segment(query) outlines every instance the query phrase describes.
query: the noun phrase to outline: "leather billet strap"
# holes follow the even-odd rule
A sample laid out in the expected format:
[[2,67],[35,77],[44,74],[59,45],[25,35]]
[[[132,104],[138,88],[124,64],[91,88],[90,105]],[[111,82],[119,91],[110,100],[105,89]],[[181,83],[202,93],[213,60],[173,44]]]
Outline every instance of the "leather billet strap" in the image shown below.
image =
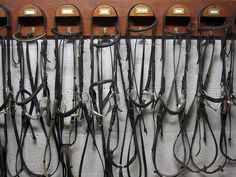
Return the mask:
[[[19,20],[20,17],[18,17],[18,21],[17,32],[16,31],[13,35],[13,39],[19,42],[31,42],[36,41],[45,37],[46,35],[47,25],[46,16],[44,12],[40,7],[36,6],[34,7],[37,7],[40,11],[40,12],[42,15],[42,22],[43,30],[42,34],[41,34],[37,36],[34,35],[34,31],[32,29],[32,32],[24,36],[22,34],[22,30],[21,32],[23,24],[24,23],[23,20]],[[33,17],[32,18],[33,20]]]
[[6,151],[5,147],[2,146],[0,141],[0,163],[1,161],[0,166],[0,176],[5,177],[7,177],[7,173],[6,160]]

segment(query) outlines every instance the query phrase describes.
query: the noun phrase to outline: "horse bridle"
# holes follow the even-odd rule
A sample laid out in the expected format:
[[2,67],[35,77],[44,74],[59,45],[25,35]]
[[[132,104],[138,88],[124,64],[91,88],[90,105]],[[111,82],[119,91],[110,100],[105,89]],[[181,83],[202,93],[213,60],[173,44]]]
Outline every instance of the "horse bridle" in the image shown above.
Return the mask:
[[[76,24],[78,27],[77,31],[72,33],[69,28],[66,33],[58,31],[58,24],[56,18],[54,22],[54,27],[51,32],[55,35],[55,52],[56,66],[55,87],[57,88],[55,92],[55,99],[53,108],[52,119],[50,125],[50,131],[54,134],[56,129],[56,131],[58,142],[58,146],[57,148],[59,156],[58,169],[59,163],[61,163],[63,172],[63,177],[73,177],[74,175],[72,171],[73,166],[71,156],[72,158],[72,152],[71,148],[75,143],[77,139],[78,127],[78,122],[83,120],[84,117],[88,123],[86,143],[87,144],[89,133],[94,138],[92,131],[92,123],[88,111],[86,104],[88,102],[88,98],[87,94],[83,90],[84,83],[83,82],[84,77],[83,62],[84,45],[83,32],[83,26],[81,18],[81,14],[78,8],[74,6],[74,8],[78,10],[80,16]],[[63,78],[64,58],[65,42],[72,43],[73,47],[73,91],[72,108],[68,110],[63,110],[63,95],[62,88],[64,83]],[[69,133],[68,142],[66,143],[64,142],[63,133],[64,128],[65,130],[65,125],[64,120],[70,118]],[[80,166],[79,177],[81,172],[85,152],[83,152],[81,160]],[[74,131],[74,138],[72,141],[71,138]],[[79,83],[79,85],[76,84]]]
[[[144,119],[144,112],[148,107],[153,105],[155,101],[156,96],[155,89],[155,46],[156,39],[155,37],[157,22],[157,18],[155,14],[154,14],[149,26],[135,27],[131,25],[131,18],[129,15],[127,20],[126,37],[127,56],[128,68],[128,88],[124,90],[126,98],[127,114],[125,127],[126,127],[124,134],[126,134],[127,124],[129,119],[131,125],[132,131],[129,142],[128,149],[127,159],[127,163],[126,167],[128,176],[131,177],[131,171],[130,173],[131,164],[137,159],[139,168],[138,172],[138,176],[140,177],[143,175],[148,177],[147,166],[144,139],[142,131],[144,131],[147,135],[147,130]],[[136,67],[135,62],[137,59],[136,49],[138,40],[137,38],[135,42],[134,51],[132,51],[132,47],[131,42],[132,33],[137,34],[140,39],[142,43],[142,48],[140,76],[140,80],[139,87],[136,79],[135,68]],[[146,37],[143,33],[151,31],[151,48],[150,59],[145,55],[146,45]],[[146,80],[146,84],[144,84],[144,69],[146,61],[149,61],[148,71],[148,75]],[[140,136],[141,150],[139,144],[137,133],[139,130]],[[131,158],[132,141],[134,145],[134,153]],[[121,169],[120,170],[120,175],[123,175]],[[121,153],[121,161],[122,159],[123,153]],[[130,10],[129,14],[134,7]],[[147,98],[143,97],[147,96]]]
[[[40,177],[49,175],[46,173],[49,169],[51,161],[51,145],[49,145],[49,162],[44,161],[43,163],[45,168],[43,174],[36,173],[28,167],[24,157],[24,145],[26,138],[28,130],[30,129],[32,133],[32,137],[34,141],[37,141],[31,121],[39,121],[46,139],[48,138],[48,134],[46,128],[45,120],[43,119],[49,120],[51,115],[50,110],[50,93],[47,82],[47,76],[46,65],[48,61],[47,56],[47,42],[45,38],[43,38],[45,34],[38,36],[34,36],[33,32],[28,34],[29,35],[23,36],[21,34],[21,27],[23,22],[18,21],[18,31],[13,34],[13,39],[17,40],[17,50],[19,61],[20,69],[20,73],[19,90],[16,95],[15,100],[15,104],[22,108],[21,116],[22,124],[20,135],[18,132],[17,124],[15,119],[12,119],[14,131],[18,148],[16,158],[17,162],[20,158],[21,166],[19,170],[16,161],[16,176],[18,176],[24,171],[32,176],[38,176]],[[35,43],[37,48],[36,57],[36,69],[34,77],[33,75],[31,63],[32,61],[30,55],[30,45]],[[31,92],[25,88],[25,70],[27,68],[28,73]],[[46,30],[46,18],[44,12],[39,8],[42,15],[44,31]],[[43,90],[43,96],[40,102],[37,96]],[[38,40],[42,38],[43,39],[41,43],[41,49],[39,54],[39,47]],[[26,50],[24,54],[23,43],[26,42]],[[39,77],[41,77],[41,84],[39,84]],[[26,61],[26,67],[25,68],[25,59]],[[34,111],[37,114],[33,115]],[[51,143],[47,141],[46,143]]]
[[22,31],[22,24],[18,18],[17,32],[13,33],[13,39],[19,42],[31,42],[36,41],[45,37],[46,37],[46,29],[47,25],[46,21],[47,23],[46,17],[44,12],[41,8],[37,7],[42,15],[42,18],[41,23],[42,23],[44,27],[42,32],[43,33],[36,36],[34,33],[35,32],[35,28],[32,28],[32,32],[28,34],[25,36],[23,35],[21,29]]
[[[233,26],[232,29],[232,33],[230,37],[231,37],[230,46],[229,52],[226,52],[226,39],[221,42],[224,47],[221,52],[221,57],[224,62],[226,56],[230,58],[230,67],[227,76],[227,81],[226,78],[226,70],[225,68],[223,72],[224,72],[225,77],[222,81],[224,86],[224,93],[226,98],[221,104],[221,124],[220,145],[220,150],[223,155],[229,162],[236,161],[236,158],[231,155],[233,154],[229,154],[228,149],[226,130],[226,125],[227,119],[228,117],[229,125],[229,131],[228,140],[229,146],[231,145],[232,141],[232,128],[231,121],[232,123],[231,110],[232,106],[236,105],[234,92],[233,89],[234,70],[235,48],[235,39],[234,41],[235,33],[235,26]],[[227,68],[226,67],[225,61],[223,67]],[[235,17],[234,19],[234,24],[235,22]]]
[[[89,93],[91,101],[91,115],[90,115],[92,119],[96,118],[97,124],[101,133],[103,158],[98,147],[97,150],[103,167],[104,173],[104,177],[113,177],[113,166],[116,166],[116,164],[113,160],[113,155],[117,149],[119,144],[119,107],[119,90],[117,84],[117,79],[119,54],[119,49],[120,33],[118,23],[118,15],[114,19],[114,24],[115,32],[114,37],[105,29],[101,36],[96,37],[93,35],[94,27],[94,22],[95,18],[93,16],[90,23],[92,24],[91,31],[92,33],[90,41],[91,65],[91,78],[90,82]],[[104,79],[103,70],[103,66],[105,61],[103,58],[103,50],[108,49],[110,53],[111,65],[112,74],[110,79]],[[111,136],[115,122],[117,125],[116,140],[115,147],[111,148]],[[110,117],[109,123],[109,127],[107,137],[105,135],[105,128],[103,122],[106,120],[103,118],[107,118]],[[109,90],[106,96],[103,95],[103,90],[105,85],[109,85]],[[104,113],[105,106],[108,105],[108,110]],[[97,73],[95,73],[95,63],[97,66]],[[97,79],[95,82],[95,74],[97,74]],[[94,91],[97,90],[98,94]]]
[[[208,87],[214,57],[215,39],[213,35],[215,30],[222,30],[224,34],[222,40],[221,53],[221,57],[223,65],[222,71],[221,82],[222,89],[225,91],[226,87],[226,70],[225,59],[226,39],[226,35],[227,27],[226,22],[222,25],[215,27],[211,26],[203,27],[201,25],[201,20],[203,12],[206,9],[204,8],[199,16],[199,34],[197,47],[198,49],[198,59],[199,69],[197,86],[196,95],[190,108],[186,115],[190,116],[193,106],[192,106],[196,101],[197,107],[197,112],[195,126],[191,142],[190,143],[190,156],[189,163],[193,164],[195,169],[191,168],[186,164],[182,166],[192,172],[197,173],[202,172],[208,174],[213,174],[219,171],[223,171],[223,169],[226,164],[226,158],[219,166],[214,168],[213,165],[216,163],[218,155],[218,144],[212,128],[210,123],[206,109],[206,106],[208,106],[214,110],[216,110],[209,103],[209,101],[221,104],[221,119],[223,119],[225,110],[223,110],[224,104],[226,98],[225,94],[224,96],[219,98],[214,98],[206,94],[206,90]],[[201,124],[200,120],[202,120],[203,128],[203,140],[206,145],[207,139],[207,135],[206,128],[208,127],[213,140],[214,148],[215,146],[215,151],[213,159],[207,164],[206,164],[201,167],[195,162],[194,156],[198,156],[201,151]],[[208,68],[206,72],[205,80],[203,80],[204,70],[204,64],[206,60],[207,54],[208,45],[212,45],[212,51],[210,60]],[[199,130],[199,147],[198,151],[196,155],[193,154],[194,145],[196,140],[196,135]],[[226,148],[226,143],[224,138],[223,140],[221,135],[220,141],[221,147]],[[202,34],[203,31],[206,32],[208,31],[208,36],[205,37],[205,43],[203,43],[204,37]]]
[[8,128],[7,121],[10,116],[14,117],[14,106],[13,99],[14,101],[13,92],[13,88],[11,83],[11,79],[10,54],[10,36],[12,31],[11,28],[10,12],[3,6],[1,4],[0,8],[4,11],[6,18],[6,23],[5,25],[0,27],[0,31],[5,30],[6,30],[6,34],[5,36],[1,36],[1,50],[2,68],[3,98],[3,102],[1,106],[0,107],[1,114],[5,115],[4,116],[4,141],[0,139],[0,176],[5,177],[7,177],[8,167],[7,159],[8,153],[7,149],[8,145]]
[[[188,62],[190,55],[191,45],[190,36],[192,32],[192,24],[190,16],[189,19],[189,23],[185,26],[186,30],[185,32],[181,32],[177,30],[173,31],[168,29],[166,25],[167,21],[167,11],[164,17],[163,29],[162,48],[162,55],[161,59],[162,63],[161,82],[161,87],[159,93],[158,99],[160,102],[156,117],[154,139],[152,147],[152,160],[154,165],[155,171],[159,176],[166,176],[168,177],[177,176],[183,172],[184,168],[180,167],[175,174],[168,174],[161,172],[157,165],[156,160],[157,145],[159,137],[163,138],[163,123],[166,113],[170,114],[172,116],[177,114],[179,121],[180,130],[175,141],[173,145],[173,156],[183,163],[187,163],[188,160],[186,152],[186,148],[185,139],[188,137],[186,132],[186,128],[184,124],[185,120],[186,99],[187,95],[187,76]],[[166,41],[168,37],[174,38],[173,41],[173,67],[174,75],[173,79],[171,83],[170,92],[166,97],[166,103],[163,99],[163,96],[165,96],[165,87],[166,83],[165,74],[166,46]],[[178,96],[179,92],[177,86],[177,74],[179,73],[180,61],[182,59],[181,55],[182,47],[182,43],[185,38],[186,43],[186,47],[185,52],[186,52],[184,60],[184,72],[182,78],[181,97]],[[177,156],[175,151],[177,140],[178,142],[179,138],[181,138],[183,146],[184,151],[183,160],[180,160]],[[177,108],[173,110],[168,106],[171,99],[172,91],[175,95],[176,104]],[[177,59],[177,66],[176,63],[176,49],[179,45],[179,53]]]

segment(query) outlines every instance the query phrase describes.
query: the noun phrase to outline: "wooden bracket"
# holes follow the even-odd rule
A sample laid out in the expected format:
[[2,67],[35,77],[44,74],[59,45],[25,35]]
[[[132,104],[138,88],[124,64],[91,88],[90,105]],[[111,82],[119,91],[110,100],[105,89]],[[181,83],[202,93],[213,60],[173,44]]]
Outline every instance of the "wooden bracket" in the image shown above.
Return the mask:
[[192,24],[191,13],[189,8],[183,5],[177,4],[179,5],[174,5],[169,8],[166,13],[163,20],[164,25],[163,26],[164,32],[177,33],[192,33]]
[[25,36],[29,34],[33,34],[36,36],[38,36],[45,32],[44,31],[46,27],[46,16],[45,16],[43,11],[38,6],[30,4],[31,5],[26,5],[21,8],[18,14],[18,21],[17,30],[19,33],[20,31],[22,35]]
[[79,9],[75,6],[70,4],[66,4],[59,7],[56,11],[54,19],[54,24],[53,28],[54,28],[60,33],[77,33],[81,31],[82,31],[82,26],[81,17]]
[[[150,6],[143,4],[140,4],[133,6],[130,10],[128,14],[128,27],[132,29],[139,29],[141,30],[146,28],[154,24],[155,23],[157,23],[157,18],[154,12]],[[152,36],[152,30],[153,28],[149,29],[151,30],[142,31],[142,33],[146,36]],[[133,36],[138,36],[141,34],[138,32],[131,32],[130,35]],[[154,29],[156,30],[156,25],[153,25]]]
[[227,16],[228,16],[225,9],[219,5],[208,5],[202,10],[199,16],[199,27],[198,25],[199,33],[201,33],[203,35],[207,35],[212,34],[215,36],[222,36],[225,31],[226,24],[228,27],[227,20]]
[[99,6],[95,8],[92,14],[92,18],[91,23],[92,23],[91,32],[94,36],[100,36],[104,34],[104,33],[108,33],[110,35],[117,35],[116,28],[118,24],[118,16],[116,11],[112,6],[108,5],[99,5]]
[[[202,15],[205,19],[210,18],[214,18],[225,17],[227,22],[233,27],[233,19],[235,15],[236,0],[190,0],[164,0],[152,0],[150,1],[145,1],[145,5],[152,9],[158,20],[157,28],[156,32],[156,36],[161,37],[163,33],[163,25],[165,17],[167,11],[169,11],[168,18],[172,16],[176,17],[180,16],[181,19],[184,15],[181,15],[182,11],[181,9],[178,9],[178,5],[186,7],[185,12],[186,16],[188,16],[187,12],[186,14],[187,9],[189,10],[193,27],[193,31],[192,36],[198,36],[199,19],[199,15],[204,8],[207,7]],[[136,6],[138,1],[132,0],[106,0],[98,1],[90,0],[82,1],[74,0],[70,0],[70,5],[72,3],[75,7],[79,7],[80,13],[80,17],[84,27],[83,32],[84,37],[90,37],[92,34],[92,25],[91,20],[92,16],[98,18],[106,19],[104,18],[110,16],[106,21],[110,20],[112,25],[115,19],[111,20],[113,18],[117,18],[121,34],[123,37],[126,35],[127,23],[128,14],[133,7]],[[18,21],[19,13],[23,7],[27,7],[28,4],[34,4],[41,8],[45,13],[47,21],[47,37],[51,37],[55,36],[50,32],[54,25],[55,15],[56,11],[61,8],[63,4],[68,3],[69,1],[61,0],[40,1],[36,0],[1,0],[3,6],[7,7],[11,13],[12,30],[13,32],[17,31],[18,25]],[[130,15],[130,19],[133,15],[134,18],[143,17],[148,18],[147,15],[153,16],[152,12],[146,9],[142,7],[142,3],[137,5],[141,5],[141,7],[136,10],[134,8]],[[97,28],[97,24],[93,24],[93,35],[99,35],[103,32],[103,28]],[[216,17],[217,11],[214,12],[214,8],[212,10],[209,17],[209,8],[213,8],[212,4],[216,4],[215,6],[220,9],[220,15]],[[104,9],[99,16],[99,7],[102,4],[107,4],[102,6],[106,9]],[[107,15],[106,5],[111,9],[110,15]],[[173,9],[170,7],[177,7],[173,15]],[[33,12],[28,11],[27,14],[32,14]],[[141,21],[142,23],[145,21],[141,19]],[[56,15],[59,17],[60,13]],[[96,18],[96,23],[98,22]],[[204,20],[207,22],[209,20]],[[104,21],[104,25],[106,26]],[[24,10],[23,15],[24,17]]]

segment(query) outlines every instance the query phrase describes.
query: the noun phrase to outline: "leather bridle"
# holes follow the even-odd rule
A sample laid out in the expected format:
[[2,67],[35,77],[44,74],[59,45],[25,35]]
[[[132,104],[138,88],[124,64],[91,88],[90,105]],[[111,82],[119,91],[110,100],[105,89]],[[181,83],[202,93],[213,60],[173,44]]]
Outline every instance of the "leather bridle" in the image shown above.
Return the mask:
[[[39,121],[46,139],[48,138],[48,134],[46,128],[46,124],[44,119],[49,120],[51,115],[50,110],[50,93],[47,82],[47,76],[46,65],[48,61],[47,56],[47,41],[44,37],[45,33],[39,36],[35,36],[31,33],[25,36],[21,36],[22,23],[24,22],[20,21],[18,23],[18,31],[13,34],[13,38],[17,41],[17,50],[19,61],[20,69],[20,73],[19,90],[16,95],[15,100],[15,105],[22,107],[21,118],[22,122],[22,126],[19,135],[18,130],[15,118],[12,119],[14,131],[18,148],[16,158],[17,162],[20,158],[21,166],[19,170],[16,161],[16,175],[14,176],[19,176],[21,172],[25,171],[27,173],[32,176],[39,177],[48,176],[47,172],[49,169],[51,161],[51,145],[49,145],[49,162],[43,161],[45,168],[43,174],[36,173],[31,169],[28,166],[25,160],[24,153],[24,146],[26,139],[28,130],[30,129],[32,133],[32,137],[34,141],[37,141],[34,129],[31,123],[33,121]],[[32,67],[31,65],[32,59],[30,56],[30,46],[35,44],[37,49],[36,56],[37,54],[35,63],[36,67],[35,75],[33,77]],[[30,91],[25,88],[25,83],[26,73],[25,69],[27,69],[27,73],[29,77],[30,87]],[[46,29],[46,18],[44,12],[39,8],[41,12],[43,21],[43,26],[45,32]],[[38,99],[38,94],[43,90],[43,96],[41,100]],[[39,51],[39,47],[38,40],[42,38],[40,54]],[[27,44],[26,45],[26,49],[24,53],[24,50],[23,43]],[[41,77],[41,84],[39,84],[39,77]],[[33,115],[34,111],[37,114]],[[46,143],[51,143],[47,141]]]
[[[196,95],[194,100],[191,105],[189,110],[186,115],[190,116],[194,104],[196,103],[197,107],[196,119],[195,126],[191,142],[190,143],[190,159],[189,163],[193,164],[195,169],[191,168],[186,164],[182,164],[185,168],[192,172],[197,173],[202,172],[208,174],[213,174],[219,171],[223,171],[223,169],[226,164],[226,158],[218,167],[214,167],[214,165],[217,161],[219,152],[218,148],[218,144],[214,133],[206,110],[206,106],[208,106],[214,110],[216,110],[210,104],[209,102],[220,103],[221,105],[221,120],[224,119],[225,110],[224,109],[224,104],[227,97],[224,93],[226,88],[226,70],[225,60],[226,38],[227,26],[225,22],[223,25],[215,26],[210,26],[202,27],[201,25],[202,15],[205,9],[205,7],[199,15],[199,27],[198,48],[198,61],[199,69],[197,86]],[[206,94],[206,91],[208,87],[209,82],[214,59],[215,39],[213,35],[215,30],[222,30],[223,34],[224,34],[222,39],[221,48],[222,71],[221,80],[222,93],[222,97],[218,98],[214,98]],[[212,138],[215,151],[213,154],[213,159],[207,164],[206,164],[201,167],[197,164],[195,157],[197,157],[201,152],[201,142],[202,138],[201,125],[201,120],[203,125],[203,140],[206,146],[207,142],[207,127],[208,127],[210,134]],[[212,50],[208,67],[206,71],[205,80],[204,79],[204,75],[205,61],[207,61],[207,51],[210,45],[212,45]],[[193,151],[196,142],[196,137],[199,132],[199,148],[196,155]],[[222,147],[226,148],[226,142],[221,135],[220,142]],[[203,36],[201,32],[208,32],[208,36]],[[211,147],[211,152],[214,150]]]
[[[140,177],[143,175],[148,176],[146,156],[144,141],[142,130],[147,134],[147,129],[145,124],[144,115],[145,109],[146,109],[154,104],[156,98],[155,87],[155,75],[156,71],[155,66],[155,44],[156,40],[155,36],[157,23],[157,18],[155,14],[150,21],[150,25],[148,26],[136,27],[132,25],[131,20],[130,13],[135,6],[130,10],[127,21],[126,36],[127,57],[128,67],[128,89],[124,90],[126,97],[127,112],[126,123],[125,127],[127,127],[128,120],[130,121],[132,134],[131,134],[128,147],[127,162],[128,165],[126,166],[128,175],[130,177],[132,176],[130,170],[131,164],[137,160],[138,164],[138,176]],[[140,74],[140,81],[138,86],[137,80],[136,67],[135,62],[138,58],[137,53],[137,44],[138,40],[137,38],[135,42],[134,51],[132,51],[132,47],[131,40],[132,34],[138,34],[138,39],[139,37],[142,43],[141,65]],[[144,33],[151,31],[151,50],[150,57],[147,57],[145,53],[146,47],[146,37]],[[144,73],[145,63],[149,63],[148,70],[148,75],[146,79],[146,85],[144,82]],[[132,142],[134,145],[134,153],[131,158]],[[140,136],[140,142],[138,139],[137,133],[139,132]],[[141,143],[141,148],[140,150],[139,143]],[[120,170],[120,176],[123,175]],[[126,135],[126,128],[124,133]]]
[[[84,83],[83,84],[84,76],[83,64],[84,60],[83,56],[84,50],[83,27],[81,13],[77,7],[73,6],[79,13],[80,16],[78,17],[76,27],[77,31],[72,33],[68,27],[67,32],[60,32],[58,28],[58,20],[55,16],[54,27],[51,32],[55,35],[55,53],[56,65],[55,88],[55,99],[53,107],[52,117],[50,125],[50,130],[51,134],[55,134],[58,140],[57,149],[59,156],[59,160],[57,168],[59,167],[59,162],[62,166],[63,177],[73,177],[75,176],[71,169],[73,168],[72,161],[72,146],[76,143],[78,131],[78,122],[83,120],[85,118],[87,122],[88,126],[87,130],[86,145],[87,143],[89,134],[92,134],[92,124],[91,119],[88,112],[86,104],[88,101],[88,97],[83,89]],[[62,90],[65,83],[63,78],[64,62],[65,58],[64,54],[66,42],[68,45],[71,43],[73,47],[73,53],[72,57],[73,63],[73,89],[72,108],[68,110],[64,110],[63,105],[63,94]],[[66,130],[65,121],[68,117],[70,120],[68,141],[65,141],[65,133],[62,133]],[[85,152],[83,152],[81,160],[80,166],[79,177],[81,172]],[[71,138],[74,133],[74,139]]]
[[[191,47],[191,39],[190,39],[192,31],[192,20],[189,16],[188,24],[182,28],[186,28],[185,32],[181,32],[177,30],[173,31],[167,28],[167,17],[168,19],[167,12],[165,13],[163,27],[162,50],[162,55],[161,59],[162,63],[161,82],[161,87],[159,93],[158,99],[160,102],[156,117],[154,139],[152,147],[152,159],[154,166],[156,175],[162,176],[171,177],[180,175],[184,170],[184,169],[180,164],[180,168],[173,174],[167,174],[161,171],[158,167],[156,161],[157,144],[159,139],[163,137],[163,122],[167,113],[172,116],[177,115],[178,117],[178,121],[180,130],[175,141],[173,145],[173,156],[184,164],[188,162],[187,151],[186,142],[185,142],[188,138],[185,125],[184,124],[186,118],[185,115],[186,106],[187,88],[187,73]],[[165,90],[166,84],[165,73],[166,51],[166,41],[169,37],[173,38],[173,66],[174,76],[172,80],[169,94],[166,94],[166,89]],[[177,83],[177,76],[179,73],[180,61],[182,58],[181,56],[183,39],[186,42],[184,64],[184,72],[182,78],[182,82],[181,91],[178,90]],[[180,160],[175,151],[176,145],[180,138],[182,142],[183,150],[184,150],[183,159]],[[176,105],[177,106],[175,110],[172,110],[169,105],[171,99],[175,99]],[[176,50],[178,46],[179,52],[176,61]],[[175,98],[171,98],[171,94],[175,94]],[[166,95],[166,101],[162,98]],[[180,92],[181,96],[178,96]]]
[[[114,19],[115,34],[113,38],[104,28],[104,33],[97,37],[93,35],[95,18],[92,16],[91,23],[92,27],[91,28],[92,35],[90,41],[91,65],[91,77],[90,82],[89,93],[91,101],[91,115],[90,115],[92,119],[96,118],[97,124],[101,133],[103,158],[98,147],[97,149],[103,168],[104,172],[104,177],[113,177],[113,166],[117,167],[117,164],[113,160],[113,156],[118,147],[119,143],[119,107],[119,91],[117,83],[118,63],[120,59],[119,56],[119,49],[120,33],[118,23],[118,15]],[[112,73],[109,79],[104,79],[104,75],[103,71],[104,67],[104,63],[110,63],[103,58],[103,50],[110,50],[110,57]],[[113,128],[115,124],[117,125],[116,132],[116,142],[114,147],[111,147],[111,136],[113,132]],[[109,127],[107,137],[106,136],[104,122],[110,116],[109,123]],[[109,86],[108,92],[105,97],[103,93],[105,89],[105,85]],[[108,110],[104,113],[106,105],[108,105]],[[95,73],[95,65],[96,67],[97,73]],[[96,80],[95,75],[98,75]],[[98,93],[97,95],[96,90]]]
[[[235,38],[234,40],[235,34],[235,26],[233,26],[232,29],[232,33],[230,37],[231,37],[230,46],[229,52],[226,52],[226,40],[222,41],[222,45],[224,46],[221,53],[221,57],[224,61],[226,56],[230,58],[230,66],[227,77],[227,81],[226,78],[226,69],[224,69],[225,78],[222,79],[223,84],[222,85],[224,84],[224,92],[223,92],[227,98],[221,104],[221,124],[220,145],[220,150],[224,157],[230,162],[235,162],[236,158],[231,155],[228,150],[228,145],[230,146],[232,142],[232,127],[231,123],[232,121],[231,112],[232,112],[231,108],[236,105],[236,102],[234,93],[233,88],[234,72],[235,46]],[[229,122],[229,129],[228,142],[227,144],[226,126],[227,118]],[[226,68],[226,63],[222,66]],[[235,22],[235,17],[234,19],[234,24]]]
[[12,114],[12,110],[14,112],[13,94],[13,88],[11,82],[11,78],[10,57],[10,36],[12,31],[11,28],[10,12],[3,6],[1,4],[0,8],[4,11],[6,18],[6,23],[5,25],[0,27],[0,31],[6,30],[6,34],[0,37],[1,50],[2,68],[2,73],[3,93],[3,102],[0,108],[1,113],[4,115],[4,141],[0,139],[0,176],[5,177],[7,177],[8,167],[7,161],[8,151],[7,152],[8,146],[8,126],[7,122],[9,117],[14,116],[14,114]]

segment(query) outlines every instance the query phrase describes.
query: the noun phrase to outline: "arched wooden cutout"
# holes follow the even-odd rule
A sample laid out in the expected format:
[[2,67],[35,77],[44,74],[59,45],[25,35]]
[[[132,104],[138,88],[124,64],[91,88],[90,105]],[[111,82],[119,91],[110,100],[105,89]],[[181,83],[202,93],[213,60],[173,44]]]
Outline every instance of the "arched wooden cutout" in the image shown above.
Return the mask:
[[46,17],[42,10],[37,6],[32,4],[28,4],[28,5],[23,6],[20,10],[18,14],[18,25],[20,22],[21,26],[21,31],[22,35],[27,35],[31,33],[32,33],[36,36],[40,36],[41,35],[45,32],[46,24]]
[[191,27],[192,29],[191,18],[191,14],[190,9],[183,5],[178,4],[170,7],[166,12],[163,21],[164,19],[164,28],[163,26],[164,33],[168,32],[173,33],[190,33]]
[[18,17],[43,17],[42,11],[37,6],[33,5],[29,4],[31,5],[26,5],[23,7],[21,9],[18,15]]
[[57,26],[57,29],[59,33],[63,33],[65,34],[69,32],[70,33],[77,33],[82,31],[82,24],[80,24],[81,19],[82,21],[79,9],[75,6],[71,4],[66,4],[61,6],[56,10],[55,17],[54,21],[55,19],[54,25],[56,22]]
[[[128,14],[128,26],[131,28],[145,28],[152,25],[157,19],[155,18],[157,18],[153,10],[150,6],[143,4],[136,4],[138,5],[134,5],[130,10]],[[141,32],[146,36],[152,36],[152,29],[145,31]],[[130,32],[130,35],[133,36],[138,36],[141,34],[138,32]]]
[[104,33],[108,33],[110,35],[115,35],[117,34],[116,29],[116,25],[118,22],[118,15],[116,11],[112,6],[108,5],[101,5],[97,7],[96,7],[93,12],[92,15],[92,27],[91,31],[94,36],[100,36]]
[[224,29],[226,25],[228,15],[226,11],[222,6],[214,4],[215,5],[209,5],[207,6],[203,9],[202,10],[199,16],[199,29],[198,29],[201,34],[202,35],[207,36],[205,35],[209,35],[209,33],[211,33],[215,36],[222,36],[225,31],[225,29]]
[[79,11],[74,5],[68,4],[67,5],[63,5],[56,10],[56,14],[55,17],[78,17],[80,16],[80,12]]

